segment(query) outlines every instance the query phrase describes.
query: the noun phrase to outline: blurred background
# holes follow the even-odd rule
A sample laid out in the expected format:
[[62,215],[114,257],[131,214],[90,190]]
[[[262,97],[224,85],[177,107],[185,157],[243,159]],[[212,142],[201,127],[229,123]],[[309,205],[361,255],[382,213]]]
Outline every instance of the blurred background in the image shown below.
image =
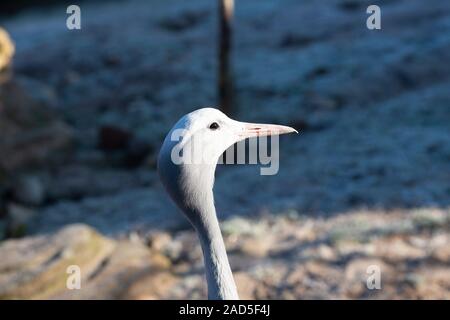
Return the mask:
[[[206,297],[202,257],[195,233],[164,192],[156,174],[156,156],[165,134],[181,116],[200,107],[221,105],[228,115],[242,121],[280,123],[298,128],[300,134],[280,138],[280,172],[275,176],[261,176],[258,165],[222,165],[216,174],[215,198],[225,240],[241,299],[450,299],[450,1],[380,0],[375,3],[381,7],[381,30],[366,29],[366,8],[375,2],[360,0],[301,1],[235,0],[230,47],[220,36],[219,0],[81,1],[81,30],[66,29],[66,1],[2,1],[0,10],[0,298],[195,299]],[[66,289],[67,266],[75,264],[82,270],[81,290]],[[368,267],[374,265],[381,269],[381,290],[367,289]],[[220,83],[219,71],[226,79]]]

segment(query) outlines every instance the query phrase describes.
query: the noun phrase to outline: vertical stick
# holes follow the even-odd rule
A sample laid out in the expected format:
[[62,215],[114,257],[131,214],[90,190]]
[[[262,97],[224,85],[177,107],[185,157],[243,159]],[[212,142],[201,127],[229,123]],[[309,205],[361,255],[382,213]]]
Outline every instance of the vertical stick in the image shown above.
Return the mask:
[[232,92],[233,89],[230,68],[230,60],[231,38],[232,34],[231,25],[233,17],[234,5],[234,0],[219,0],[219,38],[220,38],[218,58],[219,58],[218,91],[219,105],[221,110],[230,115],[233,101]]

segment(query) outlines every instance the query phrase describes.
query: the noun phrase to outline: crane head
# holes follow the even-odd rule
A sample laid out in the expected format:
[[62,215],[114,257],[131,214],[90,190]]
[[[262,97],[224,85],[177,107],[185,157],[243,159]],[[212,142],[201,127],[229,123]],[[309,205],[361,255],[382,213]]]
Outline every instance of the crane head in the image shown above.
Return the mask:
[[218,159],[223,152],[232,145],[247,138],[286,134],[298,131],[290,127],[281,125],[240,122],[227,117],[224,113],[214,108],[203,108],[192,112],[181,118],[174,126],[165,139],[161,152],[171,152],[171,160],[179,165],[183,160],[185,164],[216,164]]
[[298,131],[290,127],[272,124],[264,124],[241,122],[231,119],[219,110],[212,108],[202,108],[183,116],[168,133],[158,156],[158,173],[166,189],[172,198],[187,215],[190,221],[195,225],[195,221],[200,217],[204,207],[213,207],[213,199],[212,190],[214,182],[214,175],[217,162],[222,153],[228,149],[231,145],[247,138],[284,134]]

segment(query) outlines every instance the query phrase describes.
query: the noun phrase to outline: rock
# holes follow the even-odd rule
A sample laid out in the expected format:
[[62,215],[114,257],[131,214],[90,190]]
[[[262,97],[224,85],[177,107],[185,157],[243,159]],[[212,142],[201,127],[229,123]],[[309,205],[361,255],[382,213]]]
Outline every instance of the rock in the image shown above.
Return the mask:
[[166,249],[169,245],[171,241],[171,237],[169,233],[165,232],[155,231],[157,232],[153,232],[147,236],[147,245],[153,249],[157,250],[158,251],[162,251]]
[[28,176],[19,177],[13,187],[13,194],[14,200],[20,203],[31,206],[39,206],[44,202],[45,198],[45,192],[43,184],[39,177],[30,175]]
[[66,294],[81,293],[85,290],[68,290],[66,286],[67,275],[66,271],[69,266],[76,265],[80,267],[81,273],[81,284],[83,289],[95,272],[99,272],[102,261],[107,258],[115,247],[114,242],[103,237],[90,228],[83,225],[72,225],[53,235],[31,237],[19,240],[10,240],[3,242],[0,246],[0,254],[3,258],[0,262],[0,299],[12,299],[29,298],[36,299],[56,297]]
[[372,290],[368,289],[367,284],[370,275],[372,275],[374,271],[368,267],[378,267],[380,272],[381,281],[381,285],[384,290],[386,285],[389,280],[389,273],[391,272],[391,268],[385,263],[381,259],[367,258],[362,258],[360,259],[355,259],[351,261],[346,265],[345,270],[345,286],[346,294],[351,298],[359,298],[370,293],[375,294],[380,293],[381,290]]
[[450,299],[450,293],[449,289],[450,285],[450,277],[449,273],[448,266],[444,266],[442,267],[437,267],[425,268],[419,272],[417,276],[420,280],[415,282],[415,290],[410,298],[415,299],[429,299],[446,300]]
[[447,217],[442,211],[434,209],[430,209],[417,209],[412,211],[413,222],[415,226],[420,229],[427,229],[432,230],[444,226],[447,222]]
[[320,258],[320,259],[327,260],[331,261],[336,259],[336,255],[333,249],[330,247],[326,245],[320,245],[318,248],[317,253]]
[[241,246],[240,247],[240,251],[244,254],[257,258],[262,258],[266,256],[271,248],[272,243],[274,238],[269,236],[269,239],[265,238],[251,238],[244,240]]
[[168,272],[151,272],[146,274],[141,275],[138,280],[133,282],[133,284],[128,287],[124,295],[119,298],[123,299],[144,300],[167,299],[170,294],[170,288],[180,281],[180,279],[172,274]]
[[7,32],[2,28],[0,28],[0,71],[1,71],[9,66],[15,50],[14,45]]
[[420,259],[425,257],[426,253],[425,251],[419,248],[412,246],[401,237],[396,236],[391,238],[386,239],[382,239],[374,241],[375,248],[375,252],[380,256],[390,261],[401,261],[407,259]]
[[225,235],[242,234],[246,234],[254,236],[263,235],[266,230],[264,224],[260,224],[238,217],[234,217],[229,219],[223,223],[221,227]]
[[432,257],[438,261],[439,261],[445,264],[449,264],[450,262],[450,247],[449,245],[450,241],[450,237],[447,233],[447,235],[443,234],[439,234],[435,236],[434,236],[431,242],[432,246]]
[[[0,246],[0,299],[18,299],[22,298],[35,299],[103,299],[165,297],[171,285],[178,279],[167,270],[170,264],[167,258],[148,249],[145,245],[124,240],[117,241],[104,237],[91,228],[85,225],[78,224],[65,227],[53,235],[34,236],[18,240],[12,240],[4,241]],[[81,271],[81,290],[70,290],[65,286],[68,277],[67,268],[72,265],[77,265]]]
[[168,242],[163,248],[162,252],[171,260],[177,262],[181,260],[186,260],[186,254],[184,254],[183,247],[183,243],[180,241],[171,241],[173,242]]
[[[60,292],[54,297],[66,299],[119,299],[127,296],[128,289],[141,281],[140,279],[145,275],[150,275],[154,273],[161,272],[160,258],[155,259],[159,262],[155,264],[152,253],[145,245],[122,240],[113,242],[113,250],[97,264],[95,269],[86,275],[83,290],[76,290]],[[145,294],[152,295],[151,288],[148,288]]]
[[205,280],[203,275],[199,275],[197,274],[193,275],[189,274],[183,275],[183,281],[176,283],[174,287],[170,290],[171,299],[183,299],[187,298],[192,299],[203,299],[207,296],[207,292]]
[[[238,284],[238,292],[240,299],[253,299],[257,290],[258,286],[264,285],[262,284],[253,278],[248,274],[243,272],[236,272],[234,275],[236,283]],[[261,291],[261,289],[258,290]]]

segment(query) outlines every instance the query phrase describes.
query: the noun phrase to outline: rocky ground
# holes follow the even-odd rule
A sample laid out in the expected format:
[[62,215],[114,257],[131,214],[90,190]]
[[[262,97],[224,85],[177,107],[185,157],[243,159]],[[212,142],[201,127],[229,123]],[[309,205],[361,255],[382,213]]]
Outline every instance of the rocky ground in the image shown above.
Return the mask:
[[[233,58],[236,94],[232,116],[245,121],[279,122],[299,128],[301,135],[281,138],[280,171],[276,176],[259,176],[259,166],[219,166],[215,189],[217,206],[242,298],[450,298],[449,270],[450,142],[450,4],[443,1],[382,1],[382,31],[369,31],[365,26],[367,2],[350,0],[265,2],[250,0],[237,3]],[[199,298],[205,296],[200,252],[194,234],[165,195],[155,173],[155,156],[166,132],[183,113],[215,103],[216,7],[209,1],[134,1],[104,3],[82,3],[82,31],[70,31],[65,28],[65,8],[55,7],[40,11],[29,11],[0,21],[12,40],[11,44],[0,32],[0,238],[24,237],[0,243],[0,297],[129,298]],[[65,267],[75,261],[83,270],[83,290],[65,291]],[[365,289],[366,268],[374,263],[382,269],[383,290]]]
[[[434,210],[415,210],[411,212],[352,212],[326,219],[309,218],[292,212],[263,218],[256,221],[244,218],[235,218],[225,221],[222,226],[240,297],[246,299],[399,299],[450,299],[450,280],[448,266],[450,259],[450,211]],[[110,240],[86,225],[71,225],[49,236],[36,236],[18,240],[5,241],[0,248],[3,259],[0,263],[0,298],[137,299],[201,299],[206,297],[202,255],[195,234],[190,231],[169,232],[161,231],[144,234],[133,233],[126,239]],[[74,264],[82,268],[81,290],[68,290],[66,268]],[[381,288],[369,290],[366,284],[371,274],[370,265],[380,269]]]

